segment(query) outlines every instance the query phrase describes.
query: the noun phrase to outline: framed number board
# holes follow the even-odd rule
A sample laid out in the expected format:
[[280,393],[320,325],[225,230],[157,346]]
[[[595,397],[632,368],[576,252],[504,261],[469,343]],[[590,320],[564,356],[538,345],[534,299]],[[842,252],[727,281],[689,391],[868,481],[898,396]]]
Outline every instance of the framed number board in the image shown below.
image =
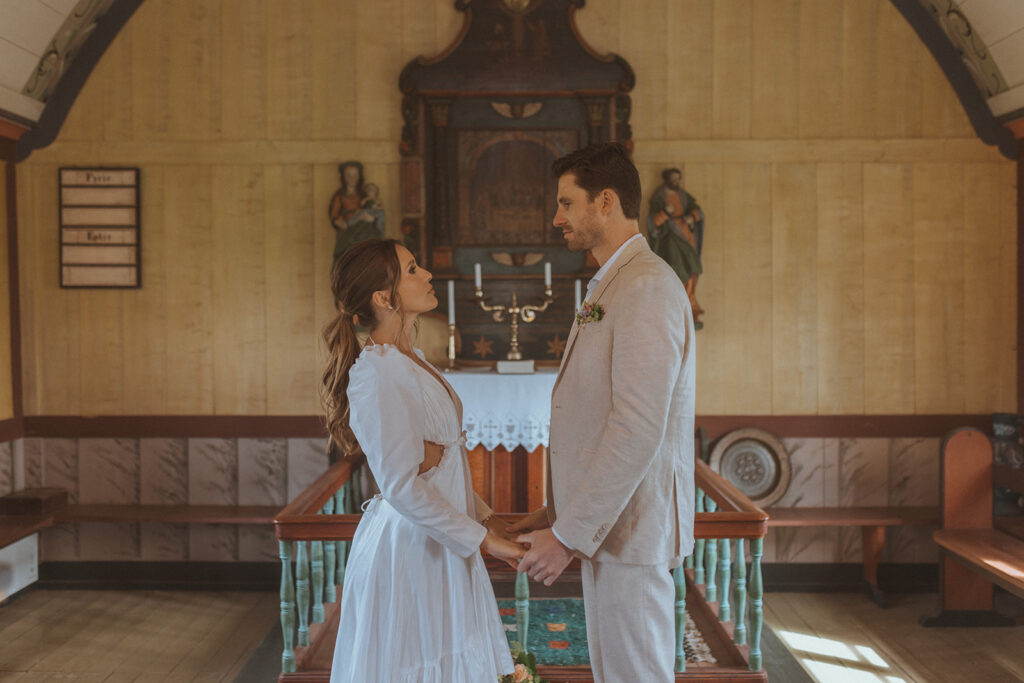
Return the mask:
[[64,288],[139,288],[141,283],[140,263],[139,168],[59,168],[60,203],[60,285]]

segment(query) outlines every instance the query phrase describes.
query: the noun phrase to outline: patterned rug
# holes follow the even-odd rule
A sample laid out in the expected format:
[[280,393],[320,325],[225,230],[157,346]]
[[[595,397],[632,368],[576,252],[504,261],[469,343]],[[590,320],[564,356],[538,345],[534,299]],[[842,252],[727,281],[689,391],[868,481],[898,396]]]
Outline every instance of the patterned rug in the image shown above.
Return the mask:
[[[531,599],[527,649],[535,655],[539,664],[560,666],[589,665],[585,619],[583,602],[582,598],[560,598],[556,599]],[[684,651],[688,663],[712,663],[716,661],[692,620],[687,619],[684,634]],[[509,641],[520,641],[515,618],[515,600],[498,600],[499,611]]]

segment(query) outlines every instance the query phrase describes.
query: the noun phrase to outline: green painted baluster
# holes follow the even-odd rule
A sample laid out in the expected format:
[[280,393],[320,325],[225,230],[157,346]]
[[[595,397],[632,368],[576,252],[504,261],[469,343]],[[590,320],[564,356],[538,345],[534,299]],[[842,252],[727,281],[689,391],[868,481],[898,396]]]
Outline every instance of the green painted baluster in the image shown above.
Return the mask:
[[308,619],[310,603],[310,588],[309,571],[310,571],[307,545],[305,541],[298,541],[296,557],[296,586],[298,617],[298,632],[297,645],[302,646],[309,646],[310,642],[309,638]]
[[[695,542],[693,557],[694,571],[694,580],[695,584],[700,585],[704,583],[704,569],[705,539],[697,538]],[[705,495],[702,489],[698,487],[696,490],[696,497],[695,512],[700,513],[705,511],[704,504]]]
[[730,601],[729,602],[731,572],[730,551],[731,539],[720,539],[718,545],[719,554],[718,571],[718,583],[720,596],[719,607],[719,621],[724,622],[731,620]]
[[[331,540],[324,542],[324,565],[325,587],[325,601],[332,603],[337,600],[337,593],[335,581],[337,556],[336,545],[335,541]],[[335,503],[333,497],[328,500],[321,512],[326,515],[333,515]]]
[[684,637],[686,617],[686,605],[685,600],[686,596],[685,567],[678,567],[672,571],[675,587],[675,618],[676,640],[675,672],[681,673],[686,671],[686,660],[684,650]]
[[281,606],[281,622],[283,638],[283,648],[281,664],[282,673],[292,673],[296,671],[294,650],[295,608],[295,597],[291,571],[291,541],[280,541],[279,546],[279,556],[282,562],[282,573],[280,590]]
[[[705,595],[707,603],[718,601],[716,578],[717,566],[717,539],[708,539],[705,545],[704,571],[705,575]],[[717,504],[708,496],[705,502],[706,512],[715,512],[717,508]]]
[[735,613],[734,626],[734,642],[738,645],[744,645],[746,641],[745,613],[747,592],[746,581],[746,563],[743,539],[737,539],[734,566],[734,580],[733,589]]
[[354,514],[363,501],[361,485],[362,464],[358,467],[353,469],[349,481],[351,485],[350,495],[352,508],[351,512]]
[[323,597],[324,593],[324,550],[322,541],[311,541],[311,569],[313,594],[312,617],[313,623],[322,623],[324,619]]
[[761,562],[763,551],[763,538],[751,539],[750,588],[749,592],[751,604],[750,609],[750,636],[749,669],[755,671],[762,669],[762,656],[760,643],[763,620],[763,609],[762,605],[763,589]]
[[524,653],[528,651],[527,641],[529,624],[529,615],[530,611],[529,600],[529,590],[528,575],[525,573],[518,573],[516,578],[515,589],[516,618],[518,637]]

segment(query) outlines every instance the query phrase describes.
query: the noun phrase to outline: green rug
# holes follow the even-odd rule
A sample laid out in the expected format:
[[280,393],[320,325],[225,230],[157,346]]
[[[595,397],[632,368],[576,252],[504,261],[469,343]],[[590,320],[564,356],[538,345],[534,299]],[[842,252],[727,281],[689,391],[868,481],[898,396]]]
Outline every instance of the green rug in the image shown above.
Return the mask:
[[[579,598],[560,598],[556,599],[531,599],[526,649],[535,655],[539,664],[563,666],[589,665],[589,660],[583,600]],[[517,630],[514,600],[498,600],[499,611],[509,641],[522,642]]]

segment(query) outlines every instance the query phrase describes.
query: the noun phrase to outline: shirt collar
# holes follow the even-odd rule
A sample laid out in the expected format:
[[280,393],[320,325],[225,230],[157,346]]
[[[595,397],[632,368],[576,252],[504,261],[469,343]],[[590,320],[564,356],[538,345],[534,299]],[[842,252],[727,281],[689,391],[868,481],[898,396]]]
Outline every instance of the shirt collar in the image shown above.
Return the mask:
[[587,288],[587,295],[588,297],[600,281],[607,273],[620,254],[624,251],[629,244],[644,236],[640,233],[637,234],[625,241],[600,268],[591,279],[588,283]]

